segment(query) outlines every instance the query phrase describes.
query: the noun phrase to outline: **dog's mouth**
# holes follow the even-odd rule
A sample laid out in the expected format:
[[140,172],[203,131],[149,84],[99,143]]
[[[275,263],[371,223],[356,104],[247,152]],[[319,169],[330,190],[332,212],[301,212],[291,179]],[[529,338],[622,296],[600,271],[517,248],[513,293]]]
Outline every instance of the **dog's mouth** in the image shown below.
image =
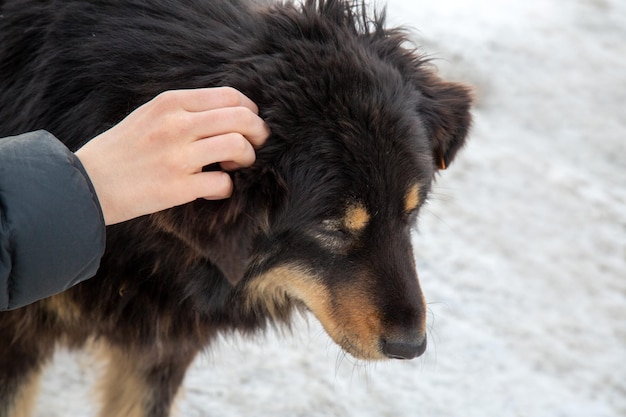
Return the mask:
[[318,319],[329,336],[345,351],[356,358],[364,360],[412,359],[424,353],[427,344],[425,333],[419,329],[397,330],[401,327],[385,325],[380,312],[362,291],[355,290],[355,284],[349,288],[338,288],[331,293],[328,288],[321,284],[321,279],[304,268],[297,266],[279,266],[253,279],[248,285],[248,305],[251,307],[260,305],[271,315],[281,318],[281,312],[296,300],[300,303]]

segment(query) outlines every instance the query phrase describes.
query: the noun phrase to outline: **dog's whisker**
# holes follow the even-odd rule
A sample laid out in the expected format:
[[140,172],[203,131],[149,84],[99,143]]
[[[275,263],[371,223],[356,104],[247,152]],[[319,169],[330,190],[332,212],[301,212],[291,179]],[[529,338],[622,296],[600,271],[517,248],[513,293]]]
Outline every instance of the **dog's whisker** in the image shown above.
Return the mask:
[[[430,307],[430,305],[437,304],[441,304],[446,305],[442,302],[430,302],[427,310],[428,314],[431,319],[427,321],[428,325],[427,330],[429,341],[429,348],[428,350],[434,354],[434,363],[436,366],[437,360],[437,346],[439,339],[439,335],[436,328],[435,324],[436,320],[436,315],[434,311]],[[430,354],[425,357],[424,362],[432,356]]]
[[337,353],[335,364],[335,378],[336,380],[338,376],[344,360],[347,356],[346,352],[342,350],[338,350]]

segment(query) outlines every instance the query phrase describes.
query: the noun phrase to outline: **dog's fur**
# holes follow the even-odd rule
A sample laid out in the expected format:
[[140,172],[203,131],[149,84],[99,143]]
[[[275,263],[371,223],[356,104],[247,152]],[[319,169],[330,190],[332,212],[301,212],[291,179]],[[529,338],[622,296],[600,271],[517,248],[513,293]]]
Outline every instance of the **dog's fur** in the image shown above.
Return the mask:
[[[200,201],[114,226],[107,229],[107,249],[97,276],[65,292],[16,311],[0,313],[0,417],[26,414],[38,374],[59,341],[75,348],[94,338],[105,344],[112,358],[106,379],[103,416],[166,417],[186,369],[198,351],[207,347],[218,333],[233,330],[252,332],[274,323],[287,323],[294,308],[310,309],[338,345],[359,359],[414,358],[425,350],[425,300],[419,287],[409,233],[439,167],[448,165],[464,142],[469,126],[470,91],[465,86],[440,80],[424,58],[408,47],[405,31],[385,28],[383,15],[368,17],[365,8],[340,0],[311,0],[300,6],[289,2],[264,4],[242,0],[127,0],[113,1],[55,0],[0,0],[0,136],[47,129],[73,149],[120,121],[127,113],[165,90],[214,86],[234,86],[255,101],[273,133],[252,167],[232,173],[235,185],[233,198],[218,202]],[[157,99],[173,99],[166,93]]]

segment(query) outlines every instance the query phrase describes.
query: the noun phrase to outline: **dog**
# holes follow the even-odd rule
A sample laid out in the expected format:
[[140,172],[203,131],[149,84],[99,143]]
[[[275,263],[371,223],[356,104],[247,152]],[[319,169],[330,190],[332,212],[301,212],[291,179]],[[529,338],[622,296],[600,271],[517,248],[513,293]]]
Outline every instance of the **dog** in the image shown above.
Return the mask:
[[0,417],[28,415],[39,374],[59,343],[78,349],[92,339],[104,345],[111,359],[105,375],[102,416],[166,417],[191,360],[222,332],[254,333],[275,325],[288,325],[294,311],[311,311],[332,339],[348,353],[362,360],[412,359],[426,350],[426,303],[418,282],[410,233],[437,172],[449,165],[465,142],[471,123],[471,88],[440,79],[427,59],[412,47],[406,30],[386,27],[384,13],[370,13],[364,5],[345,0],[306,0],[302,3],[235,0],[121,0],[112,2],[78,0],[2,0],[0,16],[0,136],[6,136],[46,128],[73,150],[123,119],[131,110],[170,89],[227,86],[240,90],[257,104],[272,133],[253,166],[233,172],[233,197],[222,201],[198,201],[107,228],[106,252],[96,276],[64,292],[17,310],[0,313]]

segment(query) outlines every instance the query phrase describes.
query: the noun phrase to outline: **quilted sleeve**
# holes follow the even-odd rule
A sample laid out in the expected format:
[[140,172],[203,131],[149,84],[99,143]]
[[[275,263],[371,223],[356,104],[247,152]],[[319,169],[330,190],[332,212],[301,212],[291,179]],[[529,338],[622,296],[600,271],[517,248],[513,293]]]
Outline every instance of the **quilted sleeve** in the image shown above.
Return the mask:
[[105,245],[105,228],[103,216],[93,187],[85,171],[77,157],[50,133],[44,130],[0,139],[0,310],[14,309],[62,291],[81,281],[93,276],[98,269]]

